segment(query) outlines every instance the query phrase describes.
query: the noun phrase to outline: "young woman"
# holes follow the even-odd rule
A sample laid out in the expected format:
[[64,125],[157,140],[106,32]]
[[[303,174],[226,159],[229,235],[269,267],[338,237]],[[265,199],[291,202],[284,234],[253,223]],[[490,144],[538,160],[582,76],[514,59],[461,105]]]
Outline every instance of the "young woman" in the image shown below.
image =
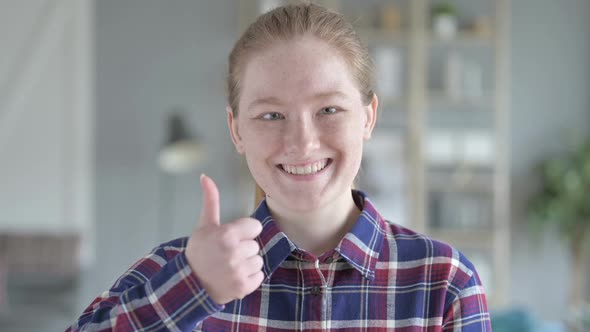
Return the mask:
[[313,4],[302,4],[278,8],[260,16],[237,42],[229,58],[227,118],[230,134],[236,150],[246,158],[250,171],[258,186],[259,203],[251,217],[219,224],[219,191],[211,178],[200,176],[204,198],[199,227],[190,236],[162,244],[128,270],[110,290],[96,299],[69,330],[178,331],[491,331],[484,292],[474,267],[461,253],[449,246],[384,220],[378,213],[365,193],[351,188],[361,163],[363,142],[369,139],[375,124],[378,102],[371,86],[373,73],[369,56],[350,25],[340,15]]

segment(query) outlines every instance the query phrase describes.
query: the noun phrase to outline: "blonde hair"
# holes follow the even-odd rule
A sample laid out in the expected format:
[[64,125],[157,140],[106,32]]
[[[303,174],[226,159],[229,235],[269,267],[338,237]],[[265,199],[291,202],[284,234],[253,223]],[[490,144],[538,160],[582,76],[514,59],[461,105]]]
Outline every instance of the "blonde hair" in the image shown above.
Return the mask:
[[[227,80],[228,102],[234,117],[238,117],[238,103],[240,95],[241,79],[247,62],[256,52],[260,52],[273,43],[287,41],[304,36],[312,36],[325,42],[339,52],[349,67],[365,104],[370,104],[374,95],[373,89],[374,71],[372,61],[367,48],[363,44],[350,23],[340,14],[311,3],[300,3],[300,4],[281,6],[261,15],[249,26],[235,44],[229,56],[229,68]],[[255,200],[255,205],[266,196],[264,192],[256,183]]]

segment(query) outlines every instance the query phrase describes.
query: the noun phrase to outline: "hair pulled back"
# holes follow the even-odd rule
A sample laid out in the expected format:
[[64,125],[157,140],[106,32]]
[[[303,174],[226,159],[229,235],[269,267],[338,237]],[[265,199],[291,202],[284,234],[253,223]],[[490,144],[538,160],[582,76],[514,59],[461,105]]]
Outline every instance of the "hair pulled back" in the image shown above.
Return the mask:
[[229,66],[227,82],[228,101],[233,113],[237,117],[242,76],[248,61],[252,56],[276,42],[283,42],[306,36],[312,36],[325,42],[339,52],[347,64],[361,94],[364,103],[368,105],[373,97],[373,64],[368,51],[359,38],[353,27],[342,15],[312,3],[300,3],[276,8],[259,16],[244,32],[234,46],[229,56]]

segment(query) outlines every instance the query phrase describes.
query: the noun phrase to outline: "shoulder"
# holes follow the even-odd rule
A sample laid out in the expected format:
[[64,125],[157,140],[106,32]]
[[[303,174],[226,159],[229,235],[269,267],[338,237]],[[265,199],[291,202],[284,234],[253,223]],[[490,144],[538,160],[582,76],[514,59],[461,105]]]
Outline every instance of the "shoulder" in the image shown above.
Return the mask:
[[186,236],[163,243],[155,247],[147,254],[136,262],[128,269],[127,273],[132,273],[135,271],[140,271],[146,275],[152,274],[156,272],[169,262],[176,258],[186,247],[188,239]]
[[431,283],[435,282],[446,283],[452,286],[461,287],[467,286],[471,283],[480,283],[474,267],[464,254],[451,245],[397,224],[391,222],[382,217],[365,193],[361,191],[355,191],[357,199],[359,199],[359,205],[363,207],[362,214],[372,227],[362,230],[377,230],[372,232],[365,231],[371,238],[364,243],[376,243],[373,247],[378,254],[377,266],[379,270],[388,271],[395,269],[398,274],[402,274],[408,280]]
[[139,282],[145,282],[170,262],[176,258],[185,249],[188,239],[186,236],[163,243],[155,247],[148,253],[137,261],[125,271],[126,272],[117,279],[111,290],[118,290],[127,288],[133,286]]
[[419,233],[403,226],[386,221],[385,234],[385,239],[391,245],[397,247],[398,260],[407,261],[411,260],[437,257],[441,256],[451,258],[455,256],[456,251],[451,245],[434,239],[427,235]]
[[458,286],[466,285],[476,274],[474,266],[464,254],[456,248],[449,244],[435,239],[427,235],[419,233],[403,226],[387,222],[385,233],[385,244],[381,253],[383,255],[382,259],[395,262],[398,268],[419,269],[425,269],[431,271],[435,271],[437,276],[445,279]]
[[185,250],[188,241],[188,237],[183,237],[174,239],[154,247],[148,255],[148,256],[155,255],[162,257],[166,260],[170,260]]

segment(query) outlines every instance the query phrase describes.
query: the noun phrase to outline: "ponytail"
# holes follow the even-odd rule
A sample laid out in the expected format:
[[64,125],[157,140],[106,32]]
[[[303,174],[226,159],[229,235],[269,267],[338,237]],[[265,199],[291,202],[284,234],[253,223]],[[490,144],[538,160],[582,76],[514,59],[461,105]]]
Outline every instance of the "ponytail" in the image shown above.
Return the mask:
[[255,210],[257,208],[261,201],[261,200],[265,198],[266,194],[261,187],[257,184],[255,184],[254,206]]

